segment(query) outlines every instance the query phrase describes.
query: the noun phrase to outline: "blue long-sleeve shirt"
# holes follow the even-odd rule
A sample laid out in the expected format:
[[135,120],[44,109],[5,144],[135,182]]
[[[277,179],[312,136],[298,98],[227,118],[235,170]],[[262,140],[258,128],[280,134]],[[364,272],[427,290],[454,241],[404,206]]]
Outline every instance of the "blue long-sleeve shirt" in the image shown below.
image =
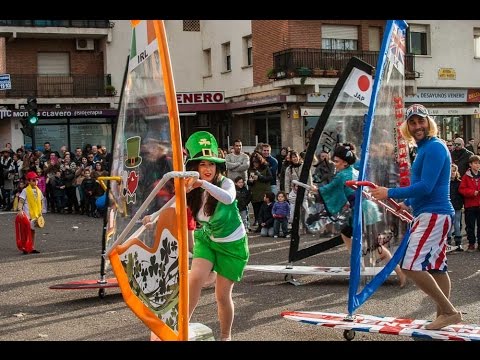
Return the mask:
[[433,137],[424,139],[417,143],[418,150],[415,160],[412,165],[411,172],[411,185],[407,187],[395,188],[388,189],[388,197],[393,198],[408,198],[404,203],[411,206],[415,217],[422,213],[429,213],[453,215],[454,211],[453,207],[450,201],[450,189],[451,159],[449,152],[445,144],[436,137]]
[[282,202],[275,202],[273,206],[272,213],[274,215],[278,215],[284,218],[286,218],[288,219],[290,215],[290,205],[288,202],[284,201]]

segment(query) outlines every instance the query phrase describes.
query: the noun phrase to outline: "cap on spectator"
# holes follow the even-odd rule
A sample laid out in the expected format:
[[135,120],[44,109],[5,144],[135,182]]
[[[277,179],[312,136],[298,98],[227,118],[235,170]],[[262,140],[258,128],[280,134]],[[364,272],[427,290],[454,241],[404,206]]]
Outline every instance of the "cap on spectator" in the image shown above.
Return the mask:
[[29,171],[25,176],[26,180],[38,179],[38,175],[33,171]]

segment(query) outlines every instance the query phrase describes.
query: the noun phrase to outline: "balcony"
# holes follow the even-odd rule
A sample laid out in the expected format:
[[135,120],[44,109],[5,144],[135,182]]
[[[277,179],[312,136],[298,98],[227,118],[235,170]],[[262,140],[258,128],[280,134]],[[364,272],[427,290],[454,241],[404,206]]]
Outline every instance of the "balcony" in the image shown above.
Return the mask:
[[[352,56],[356,56],[371,65],[375,67],[377,63],[379,52],[367,51],[333,50],[311,49],[305,49],[289,49],[273,53],[273,60],[274,68],[272,77],[276,79],[296,77],[299,76],[328,77],[339,77],[342,71]],[[405,59],[405,78],[409,80],[420,77],[419,73],[415,71],[415,58],[413,54],[406,54]]]
[[108,20],[0,20],[0,26],[28,27],[62,27],[85,28],[111,28],[114,24]]
[[109,90],[107,85],[110,84],[110,75],[102,76],[70,75],[23,75],[11,74],[12,89],[2,92],[2,98],[22,98],[32,96],[43,98],[60,98],[83,97],[102,97],[116,95]]

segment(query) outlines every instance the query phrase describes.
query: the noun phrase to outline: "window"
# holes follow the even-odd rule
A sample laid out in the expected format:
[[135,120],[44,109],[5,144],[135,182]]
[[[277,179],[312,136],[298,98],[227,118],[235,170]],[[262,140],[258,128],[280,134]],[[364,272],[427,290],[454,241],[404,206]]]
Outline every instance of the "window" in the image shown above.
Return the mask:
[[252,37],[250,36],[246,36],[248,37],[243,37],[243,46],[244,62],[244,66],[251,66],[252,64]]
[[73,96],[73,79],[70,75],[70,60],[69,53],[39,52],[37,55],[38,78],[36,79],[37,83],[37,95],[40,97]]
[[476,58],[480,58],[480,28],[474,28],[474,57]]
[[205,49],[204,51],[203,49],[204,68],[204,76],[210,76],[212,75],[211,64],[211,49]]
[[222,58],[224,59],[223,70],[224,72],[229,71],[231,71],[231,65],[230,46],[230,42],[228,42],[223,44],[222,45]]
[[37,56],[38,72],[39,75],[70,75],[70,68],[69,53],[40,52]]
[[408,29],[407,40],[407,52],[412,54],[419,55],[429,55],[429,43],[428,45],[429,37],[428,38],[429,30],[429,25],[417,24],[411,24]]
[[355,26],[346,26],[326,25],[322,25],[322,49],[329,50],[358,50],[358,28]]
[[369,32],[369,51],[376,51],[376,52],[380,51],[380,28],[378,27],[370,27],[368,28]]
[[183,31],[188,31],[199,32],[200,30],[200,20],[183,20]]

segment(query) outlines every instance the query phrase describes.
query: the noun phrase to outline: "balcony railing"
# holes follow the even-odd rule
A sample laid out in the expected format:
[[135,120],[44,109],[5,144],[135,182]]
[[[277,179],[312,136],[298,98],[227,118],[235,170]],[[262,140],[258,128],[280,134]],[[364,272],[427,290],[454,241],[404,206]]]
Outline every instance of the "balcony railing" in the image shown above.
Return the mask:
[[32,27],[65,27],[88,28],[108,28],[113,27],[113,23],[108,20],[0,20],[0,26]]
[[[274,72],[276,78],[283,77],[306,76],[329,76],[338,77],[352,56],[356,56],[371,65],[375,67],[377,63],[379,52],[367,51],[333,50],[313,49],[298,48],[285,50],[273,53]],[[420,76],[415,70],[415,59],[413,54],[406,54],[405,59],[405,79],[413,79]],[[329,70],[336,70],[336,72],[326,72]]]
[[40,97],[95,97],[112,96],[113,94],[107,91],[106,85],[110,84],[110,75],[104,76],[68,75],[24,75],[10,74],[12,89],[2,92],[6,98],[14,98],[31,96]]

